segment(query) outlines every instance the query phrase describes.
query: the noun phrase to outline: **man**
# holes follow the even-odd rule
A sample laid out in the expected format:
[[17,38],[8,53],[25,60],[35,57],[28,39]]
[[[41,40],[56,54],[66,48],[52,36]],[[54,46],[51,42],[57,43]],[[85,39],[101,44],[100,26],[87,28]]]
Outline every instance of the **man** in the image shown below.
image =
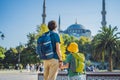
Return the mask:
[[56,79],[58,72],[59,66],[63,65],[62,64],[62,57],[60,49],[60,38],[58,34],[57,35],[56,30],[57,26],[55,21],[53,20],[49,22],[48,23],[48,28],[51,34],[51,39],[54,53],[54,55],[52,59],[42,61],[44,62],[44,80],[56,80]]

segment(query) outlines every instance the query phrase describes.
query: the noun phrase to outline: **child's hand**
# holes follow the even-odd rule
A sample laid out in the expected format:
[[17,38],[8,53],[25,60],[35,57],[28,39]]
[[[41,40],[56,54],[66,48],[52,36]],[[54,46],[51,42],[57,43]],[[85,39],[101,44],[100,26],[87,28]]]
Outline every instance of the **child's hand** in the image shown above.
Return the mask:
[[64,70],[64,66],[63,65],[59,67],[61,70]]
[[63,62],[61,61],[59,61],[59,67],[60,69],[62,65],[63,67]]

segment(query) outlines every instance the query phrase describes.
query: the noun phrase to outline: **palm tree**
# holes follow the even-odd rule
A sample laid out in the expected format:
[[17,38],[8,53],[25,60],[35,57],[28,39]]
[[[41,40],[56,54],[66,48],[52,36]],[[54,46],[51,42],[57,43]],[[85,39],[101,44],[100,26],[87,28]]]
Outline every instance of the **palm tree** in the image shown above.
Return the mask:
[[113,54],[116,54],[116,52],[119,48],[119,44],[120,44],[119,42],[120,36],[118,36],[120,33],[120,32],[117,32],[118,28],[116,27],[112,28],[110,24],[109,27],[102,27],[98,34],[94,37],[93,41],[94,49],[94,54],[95,52],[94,57],[98,59],[102,58],[102,61],[104,61],[104,56],[108,56],[109,60],[108,63],[109,61],[109,70],[107,71],[112,71],[113,70],[112,57]]

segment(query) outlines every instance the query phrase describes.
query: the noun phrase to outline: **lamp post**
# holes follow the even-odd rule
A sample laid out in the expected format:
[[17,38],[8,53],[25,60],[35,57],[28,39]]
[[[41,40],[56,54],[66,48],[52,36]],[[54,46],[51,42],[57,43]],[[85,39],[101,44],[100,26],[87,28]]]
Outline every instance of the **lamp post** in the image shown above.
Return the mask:
[[21,42],[17,48],[18,52],[18,69],[20,69],[21,56],[21,53],[23,49],[21,44]]
[[18,58],[18,69],[20,69],[20,53],[19,51]]

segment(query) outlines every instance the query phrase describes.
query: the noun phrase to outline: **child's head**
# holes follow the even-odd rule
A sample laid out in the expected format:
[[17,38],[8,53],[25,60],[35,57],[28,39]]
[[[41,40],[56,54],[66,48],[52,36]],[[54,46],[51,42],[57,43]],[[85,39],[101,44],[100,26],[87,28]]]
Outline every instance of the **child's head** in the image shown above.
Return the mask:
[[77,53],[79,51],[78,48],[78,44],[74,42],[72,42],[68,45],[67,50],[73,53]]

